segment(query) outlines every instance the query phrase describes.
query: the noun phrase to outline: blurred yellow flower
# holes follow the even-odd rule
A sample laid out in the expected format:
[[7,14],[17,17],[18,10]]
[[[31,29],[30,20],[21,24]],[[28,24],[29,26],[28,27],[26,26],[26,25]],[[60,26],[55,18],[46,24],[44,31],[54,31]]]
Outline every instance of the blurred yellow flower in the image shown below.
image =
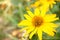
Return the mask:
[[[39,38],[39,40],[42,40],[42,32],[44,32],[51,36],[54,36],[54,32],[55,32],[57,31],[53,28],[55,28],[59,25],[53,23],[53,21],[55,21],[59,19],[60,18],[56,18],[56,14],[47,14],[43,12],[42,14],[38,8],[37,7],[34,11],[34,15],[31,11],[26,11],[28,12],[28,16],[27,14],[24,14],[24,16],[26,19],[27,20],[23,20],[17,25],[20,26],[27,26],[23,28],[19,31],[21,31],[26,30],[26,34],[25,35],[29,34],[29,38],[31,39],[33,35],[37,33]],[[43,11],[43,10],[42,9],[42,11]]]
[[49,5],[47,6],[45,7],[49,7],[50,6],[52,8],[54,3],[55,4],[56,4],[55,0],[38,0],[33,4],[32,3],[31,7],[39,7],[40,5],[44,6],[42,5]]

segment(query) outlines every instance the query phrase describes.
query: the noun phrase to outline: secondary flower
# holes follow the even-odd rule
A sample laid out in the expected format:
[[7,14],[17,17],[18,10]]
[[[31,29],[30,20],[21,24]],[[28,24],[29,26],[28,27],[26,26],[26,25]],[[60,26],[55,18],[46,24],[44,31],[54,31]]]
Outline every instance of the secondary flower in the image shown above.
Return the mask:
[[49,7],[50,6],[52,8],[54,3],[55,4],[56,4],[55,0],[38,0],[33,4],[32,3],[31,7],[39,7],[40,5],[44,6],[42,5],[49,5],[47,6],[45,7]]
[[[51,36],[54,36],[54,32],[56,32],[55,27],[59,26],[58,25],[52,22],[57,20],[60,19],[56,17],[56,14],[47,14],[43,12],[41,13],[39,9],[37,7],[34,11],[34,15],[31,11],[27,11],[28,13],[29,14],[24,14],[24,16],[26,19],[21,21],[18,25],[19,26],[27,26],[23,28],[19,31],[21,31],[26,30],[26,34],[25,35],[29,34],[29,38],[31,39],[33,35],[37,33],[39,38],[39,40],[42,40],[42,32],[44,32]],[[43,10],[42,9],[42,11],[43,11]]]

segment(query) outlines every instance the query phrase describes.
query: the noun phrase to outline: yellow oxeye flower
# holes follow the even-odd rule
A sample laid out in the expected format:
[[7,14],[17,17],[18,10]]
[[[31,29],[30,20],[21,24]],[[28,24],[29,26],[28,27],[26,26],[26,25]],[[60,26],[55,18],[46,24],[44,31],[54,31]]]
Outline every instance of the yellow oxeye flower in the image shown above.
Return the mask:
[[[55,0],[45,0],[45,1],[44,0],[43,1],[41,0],[42,1],[43,5],[45,4],[45,5],[49,5],[51,8],[53,7],[53,4],[56,4]],[[45,2],[45,3],[44,2]]]
[[42,32],[44,32],[51,36],[54,36],[54,32],[56,32],[55,27],[59,26],[58,25],[52,22],[54,21],[60,19],[56,17],[56,14],[51,14],[41,13],[39,9],[37,7],[34,11],[34,15],[31,11],[27,11],[28,13],[29,14],[24,14],[24,16],[26,19],[21,21],[18,25],[19,26],[27,26],[23,28],[19,31],[21,31],[26,30],[26,34],[25,35],[29,34],[29,38],[31,39],[33,35],[37,33],[39,38],[39,40],[42,40]]
[[56,4],[55,0],[38,0],[33,4],[32,3],[31,7],[37,7],[41,5],[43,6],[44,5],[49,5],[47,6],[45,7],[49,7],[50,6],[52,8],[54,3],[55,4]]

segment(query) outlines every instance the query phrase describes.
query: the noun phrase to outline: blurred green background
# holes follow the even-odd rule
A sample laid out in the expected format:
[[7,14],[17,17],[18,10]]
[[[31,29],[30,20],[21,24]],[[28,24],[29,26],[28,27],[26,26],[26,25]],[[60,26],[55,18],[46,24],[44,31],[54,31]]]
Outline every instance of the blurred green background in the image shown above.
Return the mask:
[[[0,0],[0,40],[29,40],[29,38],[27,37],[24,38],[23,35],[24,32],[19,32],[19,31],[21,28],[16,25],[22,20],[24,20],[24,15],[23,17],[24,13],[28,13],[25,11],[27,11],[26,7],[30,7],[30,3],[31,4],[35,2],[35,0]],[[56,30],[58,31],[56,32],[54,37],[51,37],[44,33],[43,34],[43,40],[60,40],[60,27],[58,27]],[[53,8],[49,10],[49,13],[56,13],[58,15],[56,16],[60,18],[60,2],[57,2],[56,6],[55,4]],[[37,40],[38,37],[35,38],[36,35],[33,35],[35,36],[31,39],[33,40]],[[59,20],[54,23],[57,23],[59,25],[60,25],[60,22],[59,24],[60,20]],[[32,8],[29,10],[33,11]]]

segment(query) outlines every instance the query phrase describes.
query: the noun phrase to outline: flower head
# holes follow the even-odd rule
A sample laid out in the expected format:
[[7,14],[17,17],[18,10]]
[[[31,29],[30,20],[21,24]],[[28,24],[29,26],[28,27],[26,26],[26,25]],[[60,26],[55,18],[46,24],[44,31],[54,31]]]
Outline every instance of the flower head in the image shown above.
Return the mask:
[[[28,12],[28,16],[27,14],[24,14],[24,16],[26,19],[21,21],[18,25],[19,26],[27,26],[23,28],[22,27],[21,31],[26,30],[26,35],[29,34],[29,38],[31,39],[33,35],[37,33],[39,38],[39,40],[42,40],[42,32],[44,32],[51,36],[54,36],[54,32],[57,32],[55,31],[57,30],[53,29],[59,25],[53,23],[53,21],[58,20],[58,18],[56,18],[56,14],[47,14],[43,12],[41,13],[39,9],[37,7],[34,11],[34,15],[31,11],[26,11]],[[42,11],[43,11],[43,10],[42,9]]]
[[40,5],[44,6],[42,5],[49,5],[47,6],[45,7],[49,7],[50,6],[52,8],[54,3],[55,4],[56,4],[55,0],[38,0],[33,4],[32,3],[31,7],[39,7]]

